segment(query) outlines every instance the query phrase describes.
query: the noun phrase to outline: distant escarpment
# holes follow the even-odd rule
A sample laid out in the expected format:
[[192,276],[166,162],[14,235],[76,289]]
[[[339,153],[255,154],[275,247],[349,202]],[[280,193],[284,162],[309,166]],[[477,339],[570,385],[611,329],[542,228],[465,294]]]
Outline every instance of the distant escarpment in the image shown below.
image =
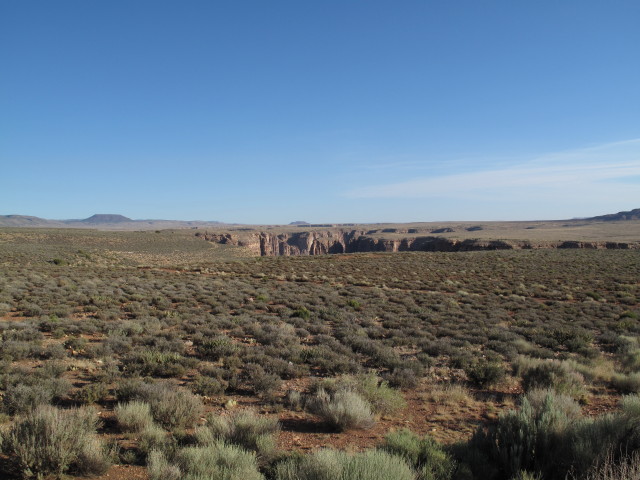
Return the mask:
[[589,220],[614,221],[619,221],[640,220],[640,208],[628,211],[624,211],[613,214],[609,214],[590,218]]
[[256,232],[244,232],[240,235],[228,232],[224,233],[215,233],[199,232],[194,235],[214,243],[245,247],[258,256],[297,256],[351,253],[420,251],[429,252],[453,252],[548,248],[621,249],[639,248],[637,244],[614,242],[591,242],[573,241],[534,243],[526,241],[466,239],[462,240],[431,236],[420,236],[401,238],[388,238],[373,236],[369,232],[362,230],[323,230],[286,233]]

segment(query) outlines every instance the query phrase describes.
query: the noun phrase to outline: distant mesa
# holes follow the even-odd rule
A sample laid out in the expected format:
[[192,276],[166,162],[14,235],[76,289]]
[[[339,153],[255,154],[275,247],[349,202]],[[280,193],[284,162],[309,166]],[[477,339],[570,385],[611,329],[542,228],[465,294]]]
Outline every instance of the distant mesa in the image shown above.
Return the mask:
[[305,221],[294,221],[289,224],[291,226],[308,226],[311,224]]
[[640,220],[640,208],[639,208],[628,211],[624,211],[613,214],[610,214],[588,218],[588,220],[614,221],[619,221]]
[[79,221],[84,223],[93,224],[112,224],[126,222],[131,222],[131,219],[122,215],[114,214],[95,214],[90,217]]
[[481,226],[472,226],[465,229],[465,230],[470,232],[483,230],[483,227]]
[[447,227],[443,228],[436,229],[431,231],[431,233],[435,234],[448,233],[453,233],[455,230],[451,228]]
[[134,220],[122,215],[116,214],[96,214],[84,219],[50,220],[31,216],[17,215],[0,215],[0,227],[18,227],[27,228],[31,227],[44,228],[83,228],[103,230],[141,230],[162,229],[207,228],[221,225],[221,223],[216,221],[192,221],[170,220]]

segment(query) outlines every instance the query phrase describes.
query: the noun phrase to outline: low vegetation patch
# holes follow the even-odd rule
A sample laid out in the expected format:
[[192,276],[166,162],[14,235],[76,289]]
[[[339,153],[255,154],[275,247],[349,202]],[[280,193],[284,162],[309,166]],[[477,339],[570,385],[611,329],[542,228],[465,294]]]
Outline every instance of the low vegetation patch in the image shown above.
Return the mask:
[[[21,470],[27,475],[77,475],[86,466],[109,463],[98,440],[116,437],[121,462],[150,466],[153,478],[206,478],[238,471],[247,476],[302,475],[331,460],[339,478],[358,478],[362,461],[384,471],[385,465],[399,462],[420,478],[447,478],[459,480],[565,479],[567,473],[581,480],[587,475],[617,475],[606,467],[606,455],[631,468],[639,441],[635,396],[640,390],[640,259],[636,250],[536,250],[465,252],[407,252],[285,258],[233,258],[228,248],[193,239],[193,232],[4,231],[0,231],[0,424],[3,433],[0,478]],[[49,421],[64,433],[86,407],[98,408],[106,423],[98,435],[89,424],[82,446],[48,431],[40,437],[44,447],[15,440]],[[315,453],[289,456],[275,447],[280,440],[289,449],[305,450],[326,440],[331,444],[383,449],[369,454]],[[204,473],[188,463],[204,456],[215,458]],[[60,459],[22,449],[47,449],[55,443]],[[243,467],[223,463],[221,451]],[[431,436],[402,431],[406,425]],[[278,417],[285,432],[278,437]]]
[[96,436],[97,416],[94,410],[85,408],[81,409],[63,410],[49,406],[39,406],[23,417],[18,418],[3,437],[3,450],[17,463],[19,470],[27,477],[43,478],[48,475],[60,476],[71,471],[89,474],[99,474],[105,472],[110,463],[106,450]]

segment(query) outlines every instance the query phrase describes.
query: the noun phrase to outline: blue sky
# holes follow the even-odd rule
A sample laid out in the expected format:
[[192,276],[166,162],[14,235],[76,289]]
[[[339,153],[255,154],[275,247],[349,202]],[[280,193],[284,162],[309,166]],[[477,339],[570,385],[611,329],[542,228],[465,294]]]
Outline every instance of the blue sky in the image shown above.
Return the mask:
[[119,213],[134,218],[198,219],[248,223],[347,222],[558,219],[608,213],[640,207],[640,2],[582,0],[522,2],[510,1],[241,1],[39,1],[0,0],[0,214],[22,214],[53,218],[84,218],[96,213]]

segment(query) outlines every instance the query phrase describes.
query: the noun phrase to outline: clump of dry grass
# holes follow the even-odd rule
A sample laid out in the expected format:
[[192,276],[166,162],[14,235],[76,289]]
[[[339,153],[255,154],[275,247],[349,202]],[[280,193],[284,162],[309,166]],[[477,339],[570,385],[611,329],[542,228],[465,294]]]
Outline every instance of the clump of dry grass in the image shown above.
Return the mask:
[[583,480],[640,480],[640,451],[635,453],[621,460],[616,458],[611,454],[606,458],[604,462],[590,471]]
[[472,402],[472,398],[470,392],[465,386],[457,383],[447,383],[443,384],[439,383],[430,386],[424,397],[425,400],[441,405],[449,405],[468,404]]

